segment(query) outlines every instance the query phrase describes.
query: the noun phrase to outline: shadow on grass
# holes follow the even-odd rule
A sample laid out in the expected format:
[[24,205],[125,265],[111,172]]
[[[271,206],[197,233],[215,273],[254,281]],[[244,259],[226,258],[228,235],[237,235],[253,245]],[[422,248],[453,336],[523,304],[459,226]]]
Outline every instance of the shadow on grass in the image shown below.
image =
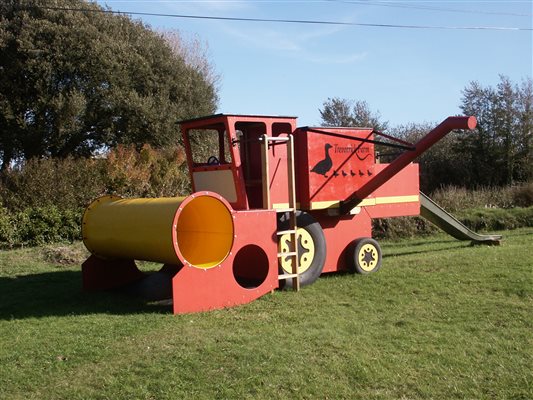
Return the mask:
[[0,320],[20,319],[36,317],[95,314],[103,313],[120,315],[142,313],[171,313],[171,306],[149,303],[139,298],[116,291],[108,292],[83,292],[81,285],[82,280],[81,271],[58,271],[52,272],[14,277],[0,277]]

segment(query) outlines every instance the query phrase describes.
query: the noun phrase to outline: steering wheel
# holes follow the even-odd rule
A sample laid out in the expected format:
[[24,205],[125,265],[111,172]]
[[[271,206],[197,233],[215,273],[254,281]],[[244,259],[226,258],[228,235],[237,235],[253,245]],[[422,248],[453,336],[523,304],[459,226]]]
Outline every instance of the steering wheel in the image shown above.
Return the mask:
[[217,157],[215,156],[210,156],[207,161],[207,164],[211,165],[215,165],[220,164],[220,163]]

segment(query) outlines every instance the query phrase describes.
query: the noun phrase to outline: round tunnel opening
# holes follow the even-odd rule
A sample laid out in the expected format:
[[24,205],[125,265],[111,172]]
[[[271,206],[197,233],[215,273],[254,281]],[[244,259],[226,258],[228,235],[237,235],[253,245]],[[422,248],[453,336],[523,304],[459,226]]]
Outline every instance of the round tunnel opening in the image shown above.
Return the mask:
[[265,281],[268,276],[269,270],[269,262],[268,257],[264,250],[259,246],[250,244],[245,246],[239,250],[235,256],[233,263],[233,270],[234,278],[241,287],[249,289],[257,288]]
[[233,242],[234,229],[232,216],[230,210],[224,202],[212,196],[205,195],[194,197],[184,205],[179,214],[176,228],[177,234],[177,245],[184,261],[195,267],[205,269],[213,267],[224,261],[230,252]]

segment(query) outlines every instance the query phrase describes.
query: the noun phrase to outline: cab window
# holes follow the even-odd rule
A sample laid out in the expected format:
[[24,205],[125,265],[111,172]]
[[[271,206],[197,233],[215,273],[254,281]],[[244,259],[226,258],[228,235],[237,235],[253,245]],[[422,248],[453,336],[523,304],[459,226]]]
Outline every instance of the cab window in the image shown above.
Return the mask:
[[193,165],[196,166],[231,164],[231,153],[226,133],[224,129],[194,129],[187,132],[189,142],[191,150],[191,154]]

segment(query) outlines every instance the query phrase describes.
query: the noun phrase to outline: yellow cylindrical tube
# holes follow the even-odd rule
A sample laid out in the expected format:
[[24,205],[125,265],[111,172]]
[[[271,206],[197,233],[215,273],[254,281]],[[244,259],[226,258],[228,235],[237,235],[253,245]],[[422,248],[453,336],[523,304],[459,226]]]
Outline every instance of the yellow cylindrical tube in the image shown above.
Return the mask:
[[171,264],[187,264],[199,268],[210,268],[219,264],[226,258],[232,248],[234,232],[231,206],[219,195],[209,192],[202,192],[180,198],[124,199],[114,196],[105,196],[95,200],[87,208],[83,217],[82,232],[84,244],[91,253],[99,257],[143,260]]

